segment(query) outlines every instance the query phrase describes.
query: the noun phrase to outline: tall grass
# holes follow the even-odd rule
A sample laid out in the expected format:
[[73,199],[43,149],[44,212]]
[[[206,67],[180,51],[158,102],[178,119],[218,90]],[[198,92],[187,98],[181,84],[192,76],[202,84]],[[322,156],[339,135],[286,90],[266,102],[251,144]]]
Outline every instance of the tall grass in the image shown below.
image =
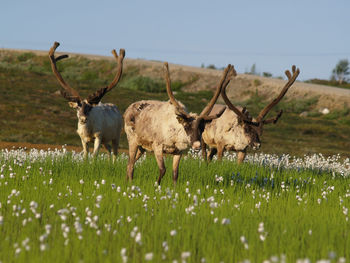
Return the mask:
[[181,161],[178,185],[173,186],[171,178],[171,158],[166,158],[167,172],[160,186],[154,185],[159,171],[154,158],[149,156],[139,161],[136,166],[134,182],[128,183],[125,179],[127,157],[121,154],[115,164],[103,155],[96,159],[82,160],[80,155],[66,153],[52,154],[42,153],[30,158],[24,152],[11,155],[2,151],[0,158],[1,171],[0,180],[0,261],[5,262],[142,262],[149,260],[156,262],[174,262],[242,262],[246,260],[253,262],[294,262],[299,259],[318,260],[323,259],[339,261],[349,258],[350,250],[348,211],[350,191],[349,177],[329,171],[306,169],[287,169],[282,166],[264,165],[246,163],[238,166],[228,158],[222,162],[213,162],[207,165],[199,159],[186,156]]

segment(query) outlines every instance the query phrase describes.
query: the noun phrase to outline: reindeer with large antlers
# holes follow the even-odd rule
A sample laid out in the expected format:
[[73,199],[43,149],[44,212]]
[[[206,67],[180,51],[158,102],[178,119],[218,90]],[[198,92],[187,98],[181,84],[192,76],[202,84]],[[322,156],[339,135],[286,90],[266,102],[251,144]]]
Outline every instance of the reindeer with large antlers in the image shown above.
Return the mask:
[[129,144],[129,159],[127,169],[127,179],[132,180],[134,171],[134,165],[138,158],[146,151],[153,151],[159,168],[159,176],[157,181],[159,185],[166,171],[163,158],[164,153],[173,154],[173,182],[176,183],[178,176],[178,172],[179,164],[182,152],[190,146],[195,149],[200,149],[200,138],[206,124],[219,117],[223,111],[211,116],[208,116],[218,97],[224,85],[228,85],[230,79],[233,73],[233,68],[230,64],[225,70],[219,84],[213,97],[199,115],[192,113],[187,113],[184,105],[176,100],[172,92],[168,64],[165,62],[165,76],[167,93],[170,100],[166,102],[151,100],[145,100],[136,102],[130,105],[124,113],[125,129]]
[[[261,144],[260,139],[265,124],[276,124],[283,112],[282,110],[278,113],[276,117],[269,119],[265,119],[270,110],[279,103],[284,96],[295,81],[298,76],[300,71],[293,64],[292,69],[293,76],[288,69],[285,73],[288,79],[288,80],[278,96],[260,112],[257,118],[253,119],[245,108],[236,107],[231,103],[226,94],[226,85],[222,88],[221,94],[227,106],[221,105],[216,105],[214,106],[210,115],[215,115],[215,112],[225,110],[221,117],[214,120],[206,126],[202,136],[202,150],[203,158],[211,160],[216,152],[220,161],[224,150],[228,150],[238,151],[237,163],[243,162],[248,147],[252,147],[254,150],[259,149]],[[209,153],[206,152],[206,145],[209,145]],[[236,72],[233,73],[236,77]]]
[[88,143],[94,141],[93,157],[97,155],[102,143],[111,154],[111,147],[108,142],[112,142],[113,154],[113,160],[115,159],[118,151],[119,141],[123,123],[122,116],[115,105],[108,103],[102,103],[100,102],[104,95],[117,85],[122,75],[123,61],[125,54],[125,49],[120,49],[119,57],[114,49],[112,52],[118,63],[117,72],[112,82],[108,86],[101,88],[94,93],[90,95],[85,99],[81,98],[78,92],[69,86],[64,80],[57,68],[56,62],[60,60],[68,57],[68,55],[62,55],[55,58],[55,51],[60,44],[56,41],[49,51],[49,56],[51,63],[52,70],[64,90],[60,91],[62,96],[69,101],[69,106],[77,111],[78,123],[78,127],[77,132],[80,136],[83,148],[84,156],[86,158],[88,154]]

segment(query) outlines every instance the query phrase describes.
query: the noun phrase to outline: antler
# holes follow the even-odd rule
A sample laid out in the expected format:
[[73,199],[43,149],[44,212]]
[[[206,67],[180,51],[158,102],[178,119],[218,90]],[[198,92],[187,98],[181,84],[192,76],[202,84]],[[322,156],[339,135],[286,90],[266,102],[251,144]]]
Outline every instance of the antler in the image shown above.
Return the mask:
[[[292,69],[293,74],[292,76],[289,70],[284,71],[288,79],[288,81],[285,85],[278,97],[276,98],[261,111],[258,116],[256,120],[258,121],[256,122],[261,122],[271,109],[280,102],[280,101],[284,96],[288,90],[292,85],[294,83],[300,72],[299,68],[296,68],[295,64],[294,66],[293,64]],[[279,117],[278,117],[276,121],[277,121]]]
[[94,93],[88,96],[87,101],[91,104],[98,104],[104,95],[108,92],[114,87],[116,86],[120,79],[122,74],[123,64],[123,60],[125,56],[125,51],[124,49],[120,49],[119,53],[119,57],[115,49],[114,50],[113,48],[112,53],[117,61],[118,63],[117,72],[112,82],[106,87],[100,89]]
[[277,115],[276,117],[270,119],[264,120],[263,121],[264,126],[265,124],[269,124],[271,123],[276,124],[279,118],[282,116],[283,110],[280,110],[280,111]]
[[[209,115],[209,114],[223,89],[227,88],[226,87],[229,83],[232,77],[235,77],[237,74],[234,68],[230,63],[225,69],[222,76],[218,86],[214,95],[208,104],[202,111],[200,115],[200,117],[203,117]],[[224,109],[218,114],[216,115],[220,116],[221,115],[224,110]]]
[[58,61],[65,58],[68,58],[68,55],[62,55],[56,58],[55,57],[54,53],[57,48],[60,44],[58,42],[54,42],[53,46],[51,47],[49,52],[49,56],[51,63],[51,67],[54,74],[63,88],[65,90],[61,90],[61,95],[69,101],[74,102],[80,102],[81,98],[78,92],[69,86],[64,80],[61,75],[58,71],[56,63]]
[[242,108],[244,109],[241,111],[232,104],[228,98],[226,93],[226,89],[228,82],[227,84],[225,83],[226,84],[221,91],[221,95],[223,99],[228,107],[230,109],[236,114],[241,121],[250,122],[250,121],[246,115],[244,113],[246,110],[246,108]]
[[164,70],[165,68],[164,74],[166,82],[166,87],[167,93],[171,103],[175,106],[177,111],[182,115],[183,115],[187,118],[190,118],[190,115],[186,112],[184,110],[179,104],[176,100],[171,89],[171,83],[168,64],[167,62],[164,62]]

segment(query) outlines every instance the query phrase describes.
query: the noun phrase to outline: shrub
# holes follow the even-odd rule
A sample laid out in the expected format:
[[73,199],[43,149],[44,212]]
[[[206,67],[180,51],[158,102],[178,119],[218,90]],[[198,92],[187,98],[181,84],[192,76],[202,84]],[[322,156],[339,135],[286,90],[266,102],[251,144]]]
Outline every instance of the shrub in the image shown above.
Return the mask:
[[36,55],[34,53],[30,52],[28,52],[20,54],[17,56],[17,60],[21,62],[27,61],[35,57]]
[[272,77],[272,74],[268,72],[264,72],[261,74],[265,77]]
[[262,82],[258,79],[254,79],[254,83],[253,81],[254,85],[254,86],[258,86],[262,84]]
[[209,69],[217,69],[214,64],[211,64],[206,67]]
[[133,90],[145,91],[146,92],[155,93],[164,92],[165,90],[165,83],[159,80],[155,80],[148,77],[140,76],[135,76],[128,79],[121,84],[121,87]]

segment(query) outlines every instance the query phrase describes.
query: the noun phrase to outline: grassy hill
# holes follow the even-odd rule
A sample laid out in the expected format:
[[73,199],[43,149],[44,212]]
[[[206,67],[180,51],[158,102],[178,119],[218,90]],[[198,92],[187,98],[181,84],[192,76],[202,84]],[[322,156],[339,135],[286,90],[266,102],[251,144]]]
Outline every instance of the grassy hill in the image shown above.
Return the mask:
[[[76,132],[76,114],[59,94],[60,87],[51,70],[48,57],[35,54],[31,52],[20,52],[0,50],[0,120],[1,124],[0,135],[0,141],[57,144],[80,145],[80,140]],[[320,114],[315,106],[318,102],[319,97],[293,98],[285,99],[273,110],[285,109],[284,115],[276,125],[266,126],[262,140],[262,147],[260,151],[270,153],[289,153],[293,155],[300,155],[312,153],[322,153],[329,155],[339,153],[346,156],[350,155],[350,111],[346,104],[327,115]],[[150,99],[167,100],[161,67],[154,67],[134,60],[132,64],[126,60],[124,73],[118,86],[103,98],[103,102],[111,102],[117,105],[122,113],[132,102],[143,99]],[[97,59],[80,56],[74,56],[59,62],[59,69],[66,81],[84,97],[107,84],[113,79],[115,73],[116,65],[113,59]],[[172,65],[170,69],[176,98],[183,102],[191,112],[200,112],[212,95],[213,85],[219,79],[217,72],[213,75],[202,75],[199,68],[197,73],[190,73],[183,70],[172,71]],[[260,85],[259,81],[253,80],[247,84],[251,89],[245,92],[244,97],[236,97],[232,100],[241,105],[245,105],[255,115],[271,98],[267,99],[267,95],[253,88]],[[127,148],[126,137],[123,133],[121,148]],[[300,117],[301,112],[309,112],[307,117]]]

